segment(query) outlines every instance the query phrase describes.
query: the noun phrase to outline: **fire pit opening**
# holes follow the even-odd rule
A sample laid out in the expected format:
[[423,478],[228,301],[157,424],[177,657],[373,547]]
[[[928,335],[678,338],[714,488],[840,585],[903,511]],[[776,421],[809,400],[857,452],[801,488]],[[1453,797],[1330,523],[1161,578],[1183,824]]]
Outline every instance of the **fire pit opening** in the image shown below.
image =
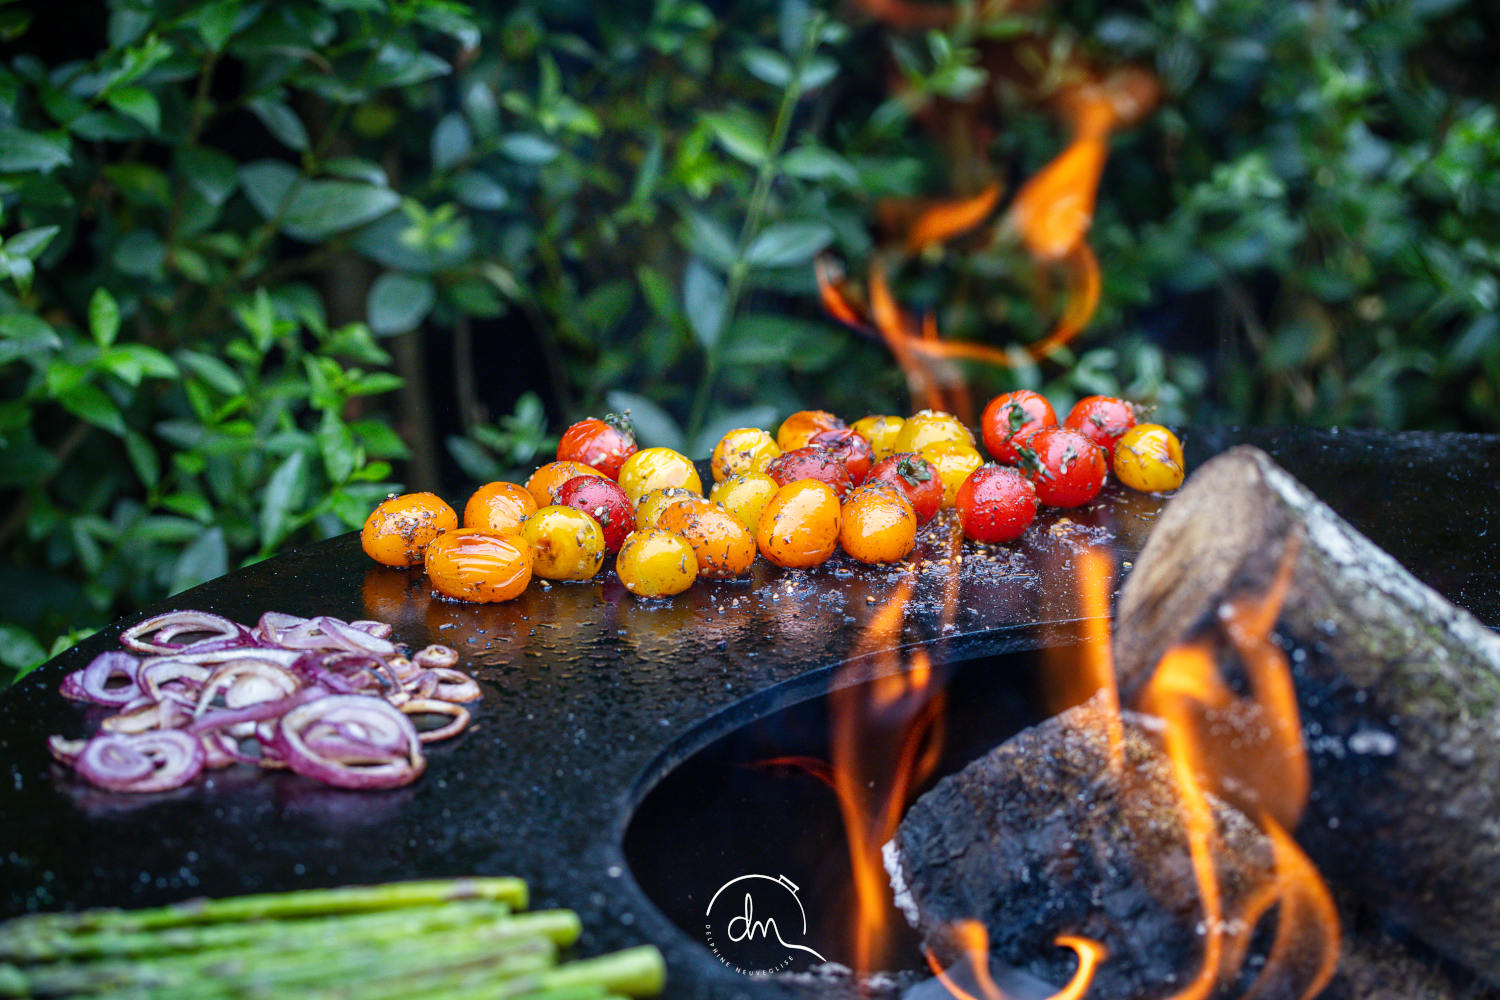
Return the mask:
[[[876,676],[830,692],[836,678],[847,676],[842,668],[819,674],[820,691],[799,700],[797,693],[781,693],[790,702],[763,714],[753,702],[741,703],[707,724],[707,731],[723,733],[672,766],[671,753],[639,802],[626,831],[625,853],[634,875],[648,897],[688,936],[714,949],[704,918],[717,892],[734,880],[751,874],[769,877],[761,883],[774,891],[751,893],[763,909],[791,896],[770,883],[783,878],[792,884],[806,920],[806,931],[779,920],[783,941],[807,945],[828,962],[855,965],[859,919],[848,838],[831,772],[834,699],[851,695],[865,701],[888,676]],[[920,711],[924,699],[947,699],[946,719],[935,767],[908,791],[913,798],[1007,738],[1046,717],[1041,689],[1044,652],[1024,649],[956,661],[935,669],[932,680],[906,706]],[[885,967],[894,972],[926,969],[920,941],[893,908],[883,916],[891,927]],[[795,971],[820,964],[810,952],[795,950],[786,968]],[[754,964],[744,948],[719,949],[726,964]],[[901,733],[872,731],[864,735],[873,741],[901,739]],[[768,969],[777,966],[778,945],[767,953]]]

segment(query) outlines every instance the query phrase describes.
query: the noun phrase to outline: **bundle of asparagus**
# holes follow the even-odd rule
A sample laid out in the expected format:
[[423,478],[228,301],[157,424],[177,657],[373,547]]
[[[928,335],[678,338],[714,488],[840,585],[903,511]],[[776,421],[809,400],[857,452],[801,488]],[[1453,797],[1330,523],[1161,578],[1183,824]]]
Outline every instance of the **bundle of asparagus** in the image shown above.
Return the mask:
[[583,960],[560,960],[559,952],[576,941],[582,929],[577,915],[568,909],[525,912],[528,894],[525,882],[514,878],[471,878],[304,891],[193,901],[144,910],[107,910],[31,915],[0,923],[0,997],[113,997],[134,1000],[257,1000],[293,996],[307,1000],[405,1000],[418,995],[429,1000],[591,1000],[658,995],[666,972],[660,952],[648,945]]

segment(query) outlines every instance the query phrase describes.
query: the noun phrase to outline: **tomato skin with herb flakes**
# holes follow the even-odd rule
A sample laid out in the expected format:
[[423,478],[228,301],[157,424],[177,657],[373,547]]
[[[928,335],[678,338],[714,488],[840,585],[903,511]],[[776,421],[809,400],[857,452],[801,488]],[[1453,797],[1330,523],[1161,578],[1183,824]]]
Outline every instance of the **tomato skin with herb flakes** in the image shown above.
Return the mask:
[[711,470],[716,484],[738,475],[753,472],[763,472],[767,464],[782,454],[782,450],[767,431],[757,428],[739,428],[728,431],[716,445],[711,456]]
[[697,559],[690,543],[682,537],[660,528],[639,528],[626,538],[616,559],[616,570],[623,585],[635,596],[651,598],[675,595],[688,589],[697,578]]
[[778,428],[775,441],[784,453],[806,446],[814,434],[824,430],[844,428],[846,424],[841,418],[827,411],[817,410],[802,410],[789,415]]
[[927,445],[945,441],[953,441],[972,447],[976,444],[975,437],[971,430],[952,414],[944,411],[924,409],[907,418],[892,444],[897,453],[918,452]]
[[885,482],[902,490],[912,504],[920,524],[925,523],[941,509],[943,502],[943,485],[938,470],[919,454],[911,453],[898,453],[876,463],[866,480],[866,484],[874,482]]
[[361,545],[366,554],[379,563],[390,566],[410,566],[422,563],[427,547],[441,532],[458,528],[457,514],[445,501],[430,492],[418,492],[389,497],[375,508],[365,521],[361,531]]
[[532,495],[539,509],[557,503],[557,490],[568,481],[580,475],[591,475],[608,479],[603,472],[586,465],[573,461],[555,461],[543,465],[533,472],[524,486]]
[[1102,450],[1088,438],[1076,430],[1062,427],[1048,427],[1033,433],[1020,448],[1020,470],[1034,483],[1039,501],[1049,506],[1069,508],[1079,506],[1092,500],[1099,494],[1108,470]]
[[827,560],[838,546],[841,523],[840,503],[836,492],[825,483],[803,478],[782,486],[766,505],[756,532],[756,541],[760,552],[769,561],[784,568],[811,568]]
[[632,501],[638,504],[641,498],[652,491],[668,487],[678,487],[690,490],[695,495],[701,497],[703,493],[702,483],[695,466],[685,455],[666,447],[654,447],[639,451],[626,460],[620,471],[618,483]]
[[642,496],[635,506],[635,524],[637,529],[647,527],[657,527],[661,513],[670,505],[680,499],[702,499],[691,490],[680,487],[667,487],[652,491]]
[[1017,447],[1030,434],[1045,427],[1054,426],[1058,423],[1054,409],[1048,401],[1038,393],[1028,390],[1018,390],[998,395],[986,406],[981,418],[981,430],[986,448],[997,463],[1016,464],[1021,460]]
[[811,439],[810,446],[827,448],[843,463],[848,471],[853,485],[857,487],[862,484],[873,464],[874,454],[870,442],[850,428],[821,431]]
[[622,489],[614,481],[594,476],[578,476],[564,484],[558,491],[559,504],[577,509],[593,518],[599,525],[604,534],[606,552],[616,552],[628,534],[635,529],[635,509]]
[[840,545],[849,556],[861,562],[872,564],[896,562],[906,557],[915,545],[917,518],[911,503],[900,488],[885,482],[876,482],[855,489],[841,506]]
[[957,441],[938,441],[923,447],[918,453],[938,472],[943,494],[942,507],[953,508],[958,490],[971,473],[983,465],[983,458],[975,448]]
[[618,478],[620,468],[628,457],[638,451],[634,428],[626,415],[611,413],[602,418],[587,418],[572,425],[561,435],[556,458],[561,461],[574,461],[596,469],[612,480]]
[[719,504],[736,517],[753,536],[766,504],[779,488],[779,484],[762,472],[744,474],[727,479],[715,486],[710,493],[710,499]]
[[1138,423],[1134,406],[1123,399],[1099,395],[1094,395],[1078,400],[1062,424],[1082,433],[1104,450],[1106,459],[1112,466],[1114,449],[1122,436]]
[[869,415],[858,420],[852,425],[852,429],[866,440],[871,446],[875,462],[884,460],[897,452],[895,443],[905,423],[904,418],[890,415]]
[[767,465],[765,473],[781,486],[805,479],[825,483],[841,498],[852,488],[853,482],[847,467],[830,449],[809,445],[786,452]]
[[1033,483],[1014,467],[988,463],[974,471],[960,487],[955,502],[964,534],[975,541],[993,543],[1011,541],[1021,536],[1034,520],[1038,504],[1037,492]]
[[505,532],[519,531],[521,522],[535,512],[538,507],[530,491],[515,483],[499,481],[482,485],[471,495],[464,509],[463,527]]
[[591,579],[603,565],[605,557],[605,542],[602,527],[588,514],[570,506],[550,505],[540,509],[522,525],[522,534],[533,550],[533,574],[547,580],[574,581]]
[[676,501],[663,511],[658,526],[687,540],[695,554],[699,576],[711,579],[725,579],[740,576],[749,570],[757,551],[754,537],[734,515],[711,501],[689,499]]
[[1139,424],[1124,434],[1115,449],[1114,466],[1116,475],[1126,485],[1141,492],[1162,492],[1176,489],[1182,485],[1185,477],[1185,462],[1180,441],[1168,428],[1157,424]]
[[424,563],[429,582],[439,594],[459,600],[486,603],[507,601],[521,594],[530,582],[533,570],[533,557],[530,545],[519,534],[471,528],[446,531],[427,547]]

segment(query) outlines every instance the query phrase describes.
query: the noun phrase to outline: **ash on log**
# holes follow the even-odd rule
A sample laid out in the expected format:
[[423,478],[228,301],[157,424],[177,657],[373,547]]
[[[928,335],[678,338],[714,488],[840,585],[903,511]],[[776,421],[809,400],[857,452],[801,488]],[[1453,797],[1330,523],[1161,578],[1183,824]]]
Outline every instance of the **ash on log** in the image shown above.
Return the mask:
[[1122,590],[1115,628],[1115,660],[1125,705],[1143,688],[1165,651],[1184,641],[1215,633],[1222,607],[1269,591],[1289,540],[1296,539],[1290,586],[1276,622],[1275,638],[1291,661],[1312,771],[1312,798],[1296,836],[1326,875],[1429,943],[1492,981],[1500,984],[1500,637],[1429,589],[1257,449],[1240,446],[1204,464],[1165,509]]

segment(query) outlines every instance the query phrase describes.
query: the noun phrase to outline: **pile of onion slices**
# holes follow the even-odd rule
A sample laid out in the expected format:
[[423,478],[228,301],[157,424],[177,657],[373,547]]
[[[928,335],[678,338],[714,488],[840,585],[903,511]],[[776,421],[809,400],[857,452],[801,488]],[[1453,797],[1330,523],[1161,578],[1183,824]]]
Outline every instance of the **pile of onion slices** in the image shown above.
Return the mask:
[[208,612],[184,610],[152,616],[121,633],[122,650],[105,652],[64,679],[59,690],[66,698],[115,708],[91,739],[49,738],[50,753],[95,786],[119,792],[159,792],[183,786],[207,770],[243,763],[290,771],[340,788],[387,789],[413,782],[426,768],[421,745],[454,736],[467,726],[470,716],[463,704],[481,698],[478,683],[454,666],[458,658],[453,648],[435,644],[409,655],[390,640],[391,626],[373,621],[346,622],[329,616],[307,618],[267,611],[253,629]]

